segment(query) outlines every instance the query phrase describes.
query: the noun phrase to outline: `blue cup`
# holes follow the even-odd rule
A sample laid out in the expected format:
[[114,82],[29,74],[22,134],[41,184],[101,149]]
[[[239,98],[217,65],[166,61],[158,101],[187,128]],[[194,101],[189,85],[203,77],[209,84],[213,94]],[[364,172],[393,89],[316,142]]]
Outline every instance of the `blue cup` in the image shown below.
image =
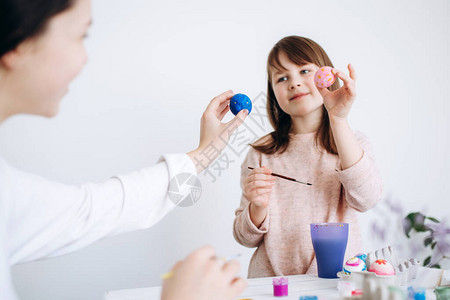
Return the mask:
[[348,239],[348,231],[349,223],[310,223],[311,236],[317,263],[318,277],[323,278],[337,278],[337,273],[342,271],[344,257]]

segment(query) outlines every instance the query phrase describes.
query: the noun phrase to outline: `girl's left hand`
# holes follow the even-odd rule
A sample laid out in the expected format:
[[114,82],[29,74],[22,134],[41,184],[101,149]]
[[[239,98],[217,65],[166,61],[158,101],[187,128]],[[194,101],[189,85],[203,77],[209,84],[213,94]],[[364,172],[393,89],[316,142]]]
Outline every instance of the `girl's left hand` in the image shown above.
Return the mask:
[[343,81],[343,86],[335,91],[330,91],[326,88],[318,88],[320,92],[323,97],[324,104],[330,117],[342,118],[346,118],[356,97],[356,88],[355,84],[356,78],[355,70],[351,64],[348,64],[349,75],[345,74],[345,73],[334,68],[332,71],[334,75]]

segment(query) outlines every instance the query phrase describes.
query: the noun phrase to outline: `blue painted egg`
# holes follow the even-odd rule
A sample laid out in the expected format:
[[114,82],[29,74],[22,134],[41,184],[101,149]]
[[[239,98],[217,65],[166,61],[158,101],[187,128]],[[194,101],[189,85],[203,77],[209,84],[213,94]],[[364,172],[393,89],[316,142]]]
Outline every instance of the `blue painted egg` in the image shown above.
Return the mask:
[[244,94],[236,94],[231,98],[230,103],[230,109],[233,114],[236,115],[243,109],[247,109],[249,114],[251,114],[250,113],[252,109],[252,103],[249,97]]
[[359,253],[354,256],[359,258],[366,263],[367,255],[363,253]]

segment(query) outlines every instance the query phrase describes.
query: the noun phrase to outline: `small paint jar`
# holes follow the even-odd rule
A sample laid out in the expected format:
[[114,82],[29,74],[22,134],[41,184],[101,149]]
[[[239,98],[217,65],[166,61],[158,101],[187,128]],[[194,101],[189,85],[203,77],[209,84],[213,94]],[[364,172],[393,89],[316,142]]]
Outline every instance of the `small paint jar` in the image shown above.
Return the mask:
[[284,277],[280,277],[282,278],[273,278],[273,294],[275,297],[279,297],[288,296],[288,278]]

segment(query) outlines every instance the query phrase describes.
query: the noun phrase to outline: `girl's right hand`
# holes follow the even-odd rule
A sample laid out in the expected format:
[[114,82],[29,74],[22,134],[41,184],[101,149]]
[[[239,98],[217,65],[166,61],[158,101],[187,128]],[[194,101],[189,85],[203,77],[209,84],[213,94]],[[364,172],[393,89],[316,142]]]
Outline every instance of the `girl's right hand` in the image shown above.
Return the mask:
[[273,172],[268,168],[264,167],[253,169],[248,175],[245,181],[244,186],[244,194],[252,205],[259,209],[263,209],[267,208],[274,183],[275,179],[274,175],[269,175]]

